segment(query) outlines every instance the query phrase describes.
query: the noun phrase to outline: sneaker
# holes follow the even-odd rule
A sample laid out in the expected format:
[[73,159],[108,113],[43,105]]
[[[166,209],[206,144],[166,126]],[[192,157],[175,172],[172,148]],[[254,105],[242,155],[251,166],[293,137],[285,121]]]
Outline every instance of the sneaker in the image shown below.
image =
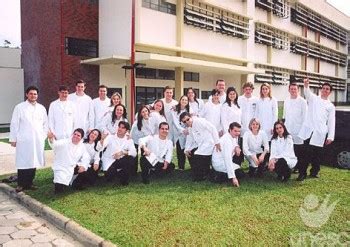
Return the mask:
[[303,175],[300,174],[296,180],[299,181],[304,181],[306,177],[307,176]]
[[316,174],[310,174],[310,176],[308,177],[313,178],[318,178],[320,177]]

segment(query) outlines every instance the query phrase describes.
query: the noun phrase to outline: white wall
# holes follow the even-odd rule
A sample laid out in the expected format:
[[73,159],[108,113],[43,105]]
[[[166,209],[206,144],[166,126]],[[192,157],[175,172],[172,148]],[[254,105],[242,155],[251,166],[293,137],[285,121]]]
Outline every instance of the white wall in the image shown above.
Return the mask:
[[331,76],[335,76],[335,67],[336,65],[322,61],[320,61],[320,73],[323,74]]
[[8,48],[0,47],[0,67],[16,68],[20,68],[21,66],[21,50],[18,48]]

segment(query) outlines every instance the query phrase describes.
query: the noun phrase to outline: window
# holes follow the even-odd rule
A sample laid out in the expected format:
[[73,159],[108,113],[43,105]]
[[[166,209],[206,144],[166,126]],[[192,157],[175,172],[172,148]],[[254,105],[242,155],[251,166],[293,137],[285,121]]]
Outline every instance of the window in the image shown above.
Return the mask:
[[163,0],[142,0],[142,6],[146,8],[152,9],[158,11],[170,14],[176,15],[176,5],[171,3],[169,3]]
[[163,98],[163,88],[161,87],[136,87],[136,108],[135,110],[137,111],[141,105],[145,105],[153,103],[156,99],[160,99]]
[[199,82],[199,73],[191,72],[184,72],[184,81],[188,81]]
[[350,103],[350,84],[347,84],[347,98],[346,102],[349,103]]
[[77,38],[66,37],[65,40],[65,53],[69,55],[87,57],[98,57],[98,42],[94,40],[77,39]]
[[108,97],[111,97],[113,93],[117,92],[122,96],[123,96],[122,92],[122,88],[112,88],[108,87],[107,94]]
[[136,78],[154,79],[165,80],[175,80],[175,71],[173,70],[154,69],[152,68],[137,68],[136,71]]
[[212,91],[201,91],[201,99],[206,100],[204,99],[209,99],[209,95],[210,96]]

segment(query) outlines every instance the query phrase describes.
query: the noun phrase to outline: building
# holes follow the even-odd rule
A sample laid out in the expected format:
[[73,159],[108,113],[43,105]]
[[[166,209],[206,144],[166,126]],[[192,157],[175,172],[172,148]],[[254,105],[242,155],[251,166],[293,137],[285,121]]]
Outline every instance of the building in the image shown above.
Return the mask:
[[[0,96],[1,100],[0,111],[0,127],[7,127],[11,121],[12,113],[15,105],[23,101],[24,96],[23,74],[23,70],[21,67],[21,49],[17,48],[10,48],[0,47],[0,89],[1,87]],[[23,93],[17,93],[22,91]]]

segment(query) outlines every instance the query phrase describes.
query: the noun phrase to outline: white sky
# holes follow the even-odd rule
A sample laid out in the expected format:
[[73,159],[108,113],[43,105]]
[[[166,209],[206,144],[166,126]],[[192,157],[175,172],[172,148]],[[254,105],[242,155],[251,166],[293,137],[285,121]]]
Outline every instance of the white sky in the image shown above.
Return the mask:
[[[13,44],[10,46],[20,46],[21,41],[20,34],[20,0],[0,0],[0,46],[4,45],[3,44],[5,39],[10,41]],[[350,0],[326,0],[338,9],[346,14],[350,17]],[[315,0],[316,2],[321,0]],[[45,0],[50,1],[52,0]]]

